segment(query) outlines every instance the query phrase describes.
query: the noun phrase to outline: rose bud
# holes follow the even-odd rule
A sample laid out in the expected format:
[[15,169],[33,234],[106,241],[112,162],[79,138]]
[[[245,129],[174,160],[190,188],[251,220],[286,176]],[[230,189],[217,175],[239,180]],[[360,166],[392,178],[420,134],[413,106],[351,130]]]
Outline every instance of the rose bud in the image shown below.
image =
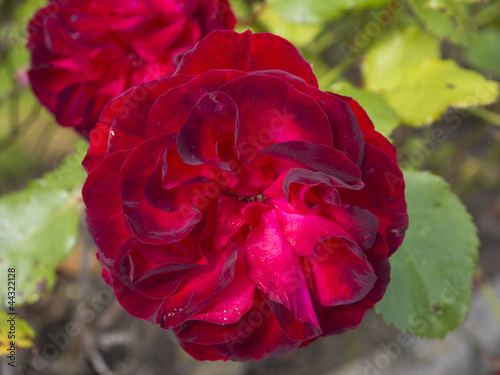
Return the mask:
[[183,56],[175,74],[134,87],[107,104],[91,136],[91,143],[84,164],[89,174],[83,190],[89,232],[96,244],[105,279],[126,311],[134,316],[173,330],[182,347],[197,360],[249,360],[273,357],[307,345],[319,337],[339,334],[357,327],[366,311],[381,299],[391,278],[388,257],[401,246],[408,223],[403,176],[397,164],[395,148],[376,130],[364,110],[353,99],[320,91],[311,67],[290,43],[276,35],[214,31]]
[[227,0],[50,0],[47,6],[39,10],[29,24],[28,48],[31,52],[31,67],[29,74],[33,91],[44,106],[54,114],[59,124],[73,128],[87,138],[91,129],[95,124],[104,105],[110,100],[132,86],[173,73],[183,53],[193,47],[197,41],[216,29],[233,29],[236,21]]

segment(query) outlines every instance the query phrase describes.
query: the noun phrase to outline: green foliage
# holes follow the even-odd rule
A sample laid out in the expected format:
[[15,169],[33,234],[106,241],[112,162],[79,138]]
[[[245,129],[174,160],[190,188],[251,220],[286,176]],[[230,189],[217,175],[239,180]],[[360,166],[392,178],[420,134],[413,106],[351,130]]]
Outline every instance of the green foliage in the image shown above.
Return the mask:
[[420,337],[433,338],[442,338],[449,331],[457,327],[463,319],[469,306],[472,282],[479,243],[476,227],[466,209],[457,197],[451,192],[448,184],[439,177],[426,172],[414,172],[406,171],[405,178],[407,187],[406,192],[410,225],[403,245],[390,259],[392,270],[391,276],[392,280],[382,301],[375,306],[387,322],[392,323],[401,330],[410,332]]
[[455,44],[459,44],[463,42],[467,35],[467,31],[465,25],[467,18],[467,7],[463,4],[454,0],[410,0],[409,4],[421,23],[432,33],[441,38],[448,39]]
[[87,174],[81,164],[83,159],[86,154],[88,147],[88,142],[84,140],[80,140],[75,146],[75,152],[64,159],[58,168],[44,175],[44,178],[35,182],[40,184],[42,186],[46,186],[59,189],[65,189],[69,190],[77,188],[82,185],[86,178]]
[[469,64],[473,67],[479,69],[488,74],[493,74],[495,77],[500,78],[500,31],[496,29],[491,28],[483,31],[471,33],[468,42],[466,50],[466,57]]
[[338,94],[351,97],[357,101],[367,113],[374,124],[375,128],[386,137],[390,137],[393,131],[400,123],[400,119],[396,112],[388,105],[384,98],[378,95],[356,87],[346,82],[339,82],[331,86],[331,91]]
[[385,5],[389,0],[325,0],[319,1],[297,0],[270,0],[269,6],[284,17],[294,22],[301,23],[320,23],[332,20],[341,16],[348,10],[353,9],[360,9]]
[[407,78],[410,68],[420,63],[428,58],[440,58],[440,53],[439,42],[416,26],[411,26],[402,30],[395,30],[380,41],[368,51],[363,62],[362,69],[365,87],[369,90],[385,92],[392,89]]
[[8,315],[4,310],[0,309],[0,356],[6,355],[10,355],[10,342],[15,341],[16,345],[16,349],[23,348],[29,348],[34,345],[33,341],[35,338],[35,331],[31,327],[27,321],[16,316],[16,330],[15,334],[16,336],[14,340],[10,339],[9,338],[10,322],[9,324],[8,320],[13,315]]
[[4,310],[0,309],[0,356],[6,355],[10,355],[10,342],[15,341],[17,349],[22,348],[28,348],[34,345],[33,341],[35,336],[35,332],[28,322],[16,316],[16,321],[15,340],[9,339],[8,335],[10,328],[10,324],[8,320],[11,316],[8,315]]
[[454,60],[443,60],[439,58],[439,44],[431,37],[415,26],[402,30],[396,30],[381,41],[368,52],[362,67],[366,88],[381,94],[400,116],[405,123],[412,125],[418,125],[429,124],[438,119],[449,107],[472,108],[496,102],[499,94],[498,83],[488,80],[479,73],[462,68]]
[[[77,207],[81,199],[81,186],[85,178],[85,174],[80,164],[75,164],[71,156],[64,161],[59,169],[49,173],[42,179],[34,181],[25,189],[0,197],[0,237],[2,244],[0,262],[2,269],[15,268],[17,291],[16,303],[21,304],[35,302],[43,292],[52,288],[56,279],[55,269],[62,260],[69,255],[76,245],[78,234],[78,216]],[[0,297],[3,304],[7,302],[6,289],[0,292]]]
[[289,41],[299,48],[311,42],[318,34],[322,28],[320,24],[306,24],[293,22],[285,18],[277,12],[272,7],[265,7],[259,17],[259,22],[265,26],[269,32],[281,36]]

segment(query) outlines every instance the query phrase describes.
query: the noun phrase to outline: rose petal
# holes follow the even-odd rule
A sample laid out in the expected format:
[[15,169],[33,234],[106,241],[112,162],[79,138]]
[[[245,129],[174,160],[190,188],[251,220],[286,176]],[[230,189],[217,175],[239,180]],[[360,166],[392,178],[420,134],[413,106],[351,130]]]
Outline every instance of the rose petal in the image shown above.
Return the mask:
[[393,162],[397,164],[397,157],[396,148],[382,135],[375,130],[373,128],[372,130],[368,130],[363,133],[366,143],[369,143],[374,146],[378,148],[386,154],[391,158]]
[[[177,146],[179,154],[185,163],[191,165],[196,165],[205,164],[219,160],[218,149],[218,144],[222,134],[220,133],[226,133],[233,134],[236,126],[237,112],[236,106],[229,96],[222,92],[206,94],[191,110],[190,116],[184,125],[179,131],[177,137]],[[231,137],[233,145],[235,137]]]
[[283,193],[286,199],[289,200],[290,188],[291,184],[299,184],[315,186],[325,186],[338,188],[342,187],[346,189],[351,189],[356,191],[360,189],[364,186],[364,181],[360,179],[351,185],[348,185],[342,181],[334,177],[321,172],[314,172],[306,169],[298,168],[293,168],[283,177],[282,187]]
[[371,211],[354,206],[328,205],[323,207],[324,213],[348,233],[356,242],[362,250],[366,250],[372,246],[377,236],[377,232],[379,224],[377,217],[369,212]]
[[167,329],[174,328],[197,315],[219,294],[230,285],[234,277],[235,266],[238,255],[238,249],[231,245],[221,250],[210,248],[206,250],[205,255],[208,261],[207,266],[194,269],[184,279],[176,292],[170,296],[165,301],[165,309],[162,316],[161,324],[162,328]]
[[222,355],[218,352],[211,346],[197,344],[178,339],[179,345],[190,355],[195,359],[199,361],[219,361],[217,360],[227,361],[228,359],[227,357]]
[[95,244],[99,250],[101,259],[107,263],[112,264],[115,257],[122,245],[130,236],[126,228],[126,221],[122,210],[120,194],[119,176],[119,172],[122,165],[129,153],[128,151],[121,151],[107,157],[90,172],[83,187],[82,193],[86,208],[86,221],[88,230]]
[[307,258],[311,270],[310,277],[310,283],[316,297],[321,305],[326,306],[332,306],[350,304],[358,301],[365,297],[373,287],[377,277],[365,254],[352,242],[340,237],[331,237],[319,243],[316,245],[317,255]]
[[279,143],[296,140],[300,140],[317,144],[332,145],[331,131],[328,119],[318,104],[309,96],[301,93],[285,81],[279,78],[262,75],[251,75],[238,78],[223,86],[218,90],[228,94],[236,104],[238,111],[238,123],[236,145],[243,161],[254,165],[256,161],[253,157],[245,156],[251,151],[259,152],[269,146]]
[[243,254],[239,252],[237,261],[235,265],[233,280],[226,289],[225,289],[205,307],[203,311],[196,315],[192,319],[221,325],[237,323],[242,317],[246,313],[253,307],[255,285],[248,280],[246,264],[243,259]]
[[407,207],[404,196],[404,189],[405,187],[403,175],[398,166],[384,153],[379,149],[367,143],[365,150],[365,158],[361,170],[363,174],[364,188],[358,191],[339,188],[339,192],[343,203],[357,206],[364,209],[367,209],[379,219],[379,232],[387,240],[390,256],[401,245],[408,225]]
[[177,241],[185,237],[201,218],[201,213],[186,201],[177,211],[169,212],[153,207],[146,198],[145,191],[148,182],[156,167],[157,160],[165,150],[165,145],[169,142],[170,136],[161,136],[142,143],[134,149],[124,163],[120,172],[121,184],[121,194],[123,211],[132,230],[137,238],[143,242],[153,244],[163,244]]
[[132,93],[133,89],[129,89],[117,97],[113,99],[104,107],[97,123],[90,133],[90,144],[86,155],[82,163],[87,172],[89,172],[95,168],[105,155],[108,147],[108,141],[110,134],[111,125],[120,112],[122,108]]
[[[112,281],[113,291],[120,305],[130,314],[141,319],[147,320],[153,323],[158,324],[161,318],[163,299],[153,299],[145,296],[129,287],[123,279],[120,270],[114,267],[110,269],[109,275]],[[124,243],[116,256],[115,265],[119,265],[121,261],[129,252],[134,246],[132,241],[128,241]]]
[[335,95],[327,92],[323,92],[314,87],[307,84],[301,79],[282,71],[272,70],[260,72],[258,73],[282,78],[292,85],[298,90],[312,97],[320,106],[327,116],[330,122],[333,141],[333,146],[342,152],[356,165],[360,166],[363,159],[364,145],[363,135],[354,112],[348,104]]
[[259,153],[283,160],[289,163],[288,167],[301,167],[325,173],[349,184],[355,184],[359,183],[361,174],[357,166],[350,161],[345,155],[336,149],[328,146],[313,144],[302,141],[290,141],[272,145],[264,149]]
[[[281,232],[276,212],[271,210],[262,215],[262,221],[260,226],[252,230],[246,240],[244,257],[248,268],[248,277],[262,292],[266,294],[271,306],[279,312],[278,320],[288,337],[297,340],[304,340],[316,336],[320,333],[319,324],[312,304],[299,257],[284,239]],[[278,304],[289,310],[291,314],[286,313]]]
[[135,147],[146,139],[146,123],[150,110],[154,103],[161,94],[167,90],[189,81],[193,77],[184,76],[180,75],[175,77],[167,77],[141,84],[134,89],[127,101],[123,106],[120,113],[111,126],[109,143],[108,154],[121,150],[127,150]]
[[286,353],[299,347],[301,342],[292,340],[286,336],[282,330],[272,309],[266,302],[256,302],[263,304],[262,312],[261,316],[253,326],[253,327],[237,338],[226,343],[213,345],[213,348],[222,355],[232,360],[239,361],[259,360],[276,356]]
[[214,245],[218,250],[227,245],[228,241],[236,234],[245,222],[245,218],[241,212],[245,205],[243,202],[234,197],[232,197],[226,194],[222,194],[219,199],[217,207],[217,212],[215,218],[215,223],[213,233]]
[[151,138],[160,135],[172,133],[177,133],[179,130],[189,118],[191,110],[202,97],[208,93],[216,91],[219,87],[232,80],[245,74],[245,73],[232,70],[221,70],[208,72],[194,78],[188,83],[179,85],[169,90],[165,90],[150,109],[147,121],[147,138]]
[[164,264],[173,262],[176,263],[186,263],[193,259],[195,255],[195,247],[192,238],[188,235],[179,241],[174,243],[159,245],[151,245],[138,241],[136,246],[142,255],[153,263]]
[[322,331],[324,336],[341,334],[358,326],[367,310],[372,308],[382,297],[390,280],[390,265],[387,258],[387,246],[383,237],[379,235],[374,245],[369,251],[365,252],[367,258],[374,270],[377,278],[373,287],[369,293],[361,300],[355,303],[331,307],[325,307],[320,305],[316,306]]
[[[233,69],[247,72],[271,69],[282,70],[302,78],[309,84],[317,87],[317,81],[311,67],[303,58],[295,47],[288,41],[278,36],[268,33],[252,34],[249,30],[241,34],[230,31],[213,31],[196,45],[192,50],[184,55],[175,74],[198,74],[215,69]],[[209,60],[205,58],[200,59],[199,56],[212,56]]]
[[293,213],[289,213],[276,207],[276,212],[283,237],[294,250],[302,257],[310,257],[317,254],[316,246],[325,239],[333,237],[341,237],[350,241],[354,241],[345,231],[334,222],[328,218],[320,215],[304,215]]
[[171,295],[176,289],[189,270],[200,266],[194,263],[187,263],[181,264],[177,263],[173,263],[161,265],[153,263],[143,256],[135,246],[130,249],[128,253],[121,262],[115,262],[115,268],[120,274],[121,280],[126,281],[128,287],[141,294],[149,298],[156,299],[163,299]]

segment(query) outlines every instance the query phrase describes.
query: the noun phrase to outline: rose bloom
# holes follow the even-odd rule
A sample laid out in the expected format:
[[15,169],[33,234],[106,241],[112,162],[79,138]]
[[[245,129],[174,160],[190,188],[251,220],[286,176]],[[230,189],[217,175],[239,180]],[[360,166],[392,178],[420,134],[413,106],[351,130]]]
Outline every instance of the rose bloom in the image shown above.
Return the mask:
[[105,279],[127,313],[174,331],[182,347],[197,360],[247,360],[269,358],[307,345],[319,337],[338,334],[357,327],[366,311],[382,298],[390,279],[389,257],[401,245],[408,223],[403,176],[397,165],[395,149],[375,128],[363,109],[350,98],[320,91],[312,69],[289,42],[275,35],[214,31],[183,56],[175,74],[133,87],[107,105],[91,135],[91,143],[84,164],[89,174],[83,190],[89,232],[96,244]]
[[37,12],[29,24],[29,34],[28,47],[31,52],[31,68],[29,76],[33,90],[40,102],[54,114],[61,125],[74,128],[86,138],[95,124],[104,105],[110,100],[132,86],[173,73],[183,53],[193,47],[196,42],[214,29],[233,29],[236,21],[227,0],[49,0],[48,5]]

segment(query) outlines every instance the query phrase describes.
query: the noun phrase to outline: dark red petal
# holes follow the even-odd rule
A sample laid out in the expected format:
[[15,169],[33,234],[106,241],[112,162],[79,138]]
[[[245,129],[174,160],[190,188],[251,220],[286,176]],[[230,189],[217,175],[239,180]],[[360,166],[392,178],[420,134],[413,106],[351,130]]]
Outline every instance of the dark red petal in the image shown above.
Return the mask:
[[214,92],[221,86],[228,82],[245,74],[242,72],[222,70],[211,71],[196,77],[186,84],[182,84],[169,90],[165,90],[152,107],[149,113],[147,123],[147,138],[151,138],[160,135],[171,133],[177,133],[188,119],[192,109],[201,98],[208,93]]
[[159,96],[172,87],[176,87],[185,83],[192,79],[192,77],[180,75],[175,77],[166,77],[144,83],[134,88],[130,96],[111,126],[108,153],[112,153],[121,150],[127,150],[135,147],[146,139],[146,123],[151,108]]
[[[119,269],[114,267],[110,269],[109,275],[112,280],[113,291],[120,305],[130,314],[138,318],[147,320],[156,324],[160,323],[163,301],[163,299],[155,299],[149,298],[129,287],[123,279]],[[121,261],[129,252],[134,246],[132,241],[126,241],[115,258],[115,266],[120,265]]]
[[236,234],[244,223],[245,219],[241,212],[245,205],[245,203],[232,196],[226,194],[222,194],[219,199],[217,207],[217,212],[215,218],[215,223],[213,233],[214,246],[219,249],[227,245],[228,241]]
[[190,355],[195,359],[199,361],[217,361],[219,360],[226,361],[229,359],[218,352],[211,346],[206,345],[202,345],[189,342],[178,339],[179,345]]
[[333,306],[349,304],[359,301],[367,295],[373,287],[377,277],[365,254],[353,243],[337,236],[336,238],[327,238],[316,246],[317,254],[307,259],[311,270],[310,279],[311,286],[319,303],[324,306]]
[[254,196],[259,194],[277,178],[277,172],[268,166],[264,167],[248,165],[244,163],[238,163],[233,170],[237,178],[237,183],[231,186],[230,192],[238,196]]
[[296,141],[292,141],[275,144],[268,147],[261,151],[261,153],[279,159],[289,162],[288,169],[291,167],[298,167],[310,169],[314,171],[322,172],[334,177],[348,184],[355,184],[360,182],[361,174],[357,166],[350,161],[344,154],[333,147],[310,143],[300,140]]
[[195,252],[194,244],[190,236],[187,236],[178,242],[161,245],[150,245],[138,241],[136,245],[141,254],[152,262],[159,264],[164,264],[172,262],[181,263],[186,263],[193,259]]
[[[323,203],[335,205],[341,204],[340,197],[334,187],[339,185],[320,172],[313,172],[303,169],[291,170],[283,173],[271,184],[264,190],[263,195],[268,198],[269,203],[289,212],[297,213],[307,215],[316,215],[321,213]],[[287,175],[292,172],[292,176]],[[358,183],[362,184],[362,180]],[[305,182],[304,184],[299,181]]]
[[251,75],[236,79],[222,87],[218,90],[228,94],[236,104],[238,111],[238,123],[236,144],[242,160],[248,163],[256,164],[255,157],[251,155],[251,151],[258,152],[271,145],[289,141],[300,140],[322,145],[332,145],[332,137],[329,122],[327,117],[319,105],[309,96],[298,91],[292,86],[280,78],[261,75]]
[[278,356],[296,349],[300,346],[301,342],[292,340],[285,335],[281,328],[273,311],[267,303],[263,302],[258,303],[264,303],[261,316],[251,329],[248,330],[236,339],[223,344],[217,344],[212,346],[216,351],[232,360],[241,361],[258,360]]
[[208,344],[221,343],[233,340],[249,329],[250,329],[259,317],[261,310],[256,311],[254,304],[254,297],[255,285],[250,282],[246,276],[247,271],[241,252],[235,267],[233,280],[229,286],[207,305],[201,313],[195,316],[189,321],[177,329],[176,333],[181,339],[202,344]]
[[[278,36],[267,33],[253,34],[249,31],[239,34],[232,31],[213,31],[202,40],[189,52],[184,55],[175,74],[193,74],[197,75],[213,69],[232,69],[247,72],[272,69],[285,71],[304,79],[309,85],[318,86],[317,81],[310,64],[305,61],[298,50],[288,41]],[[211,56],[211,58],[204,58],[204,56]]]
[[314,98],[321,107],[329,119],[333,140],[333,146],[342,152],[356,165],[360,166],[363,159],[364,145],[363,135],[354,112],[348,104],[333,94],[321,91],[315,87],[308,85],[302,80],[285,72],[279,71],[266,71],[259,73],[284,79],[298,90]]
[[171,263],[162,265],[153,263],[143,256],[134,246],[121,262],[115,262],[115,268],[120,274],[120,279],[131,289],[140,293],[146,297],[154,299],[163,299],[171,295],[176,289],[189,270],[200,266],[194,263],[187,263],[183,264],[175,263]]
[[354,238],[359,247],[363,250],[370,248],[373,244],[377,236],[377,232],[379,224],[377,217],[365,209],[362,209],[356,206],[325,205],[323,208],[325,214],[329,217]]
[[160,136],[142,143],[133,150],[123,164],[120,175],[121,181],[121,194],[123,210],[128,222],[136,237],[143,242],[153,244],[163,244],[177,241],[186,236],[196,223],[200,221],[202,216],[199,211],[191,206],[189,202],[185,202],[177,211],[169,212],[156,208],[146,199],[145,192],[149,180],[156,168],[157,162],[165,150],[171,138],[170,136]]
[[[260,226],[252,230],[246,239],[244,247],[245,251],[244,255],[248,270],[248,278],[263,292],[275,311],[280,313],[277,317],[280,324],[287,336],[295,340],[305,340],[316,336],[320,333],[319,326],[303,271],[300,257],[294,252],[289,244],[284,240],[276,213],[273,209],[262,215],[262,221]],[[283,309],[276,305],[283,305]],[[286,314],[284,309],[290,310]]]
[[348,104],[354,113],[356,117],[361,130],[363,132],[374,129],[373,123],[369,117],[366,112],[353,98],[332,93],[331,94],[340,99]]
[[309,257],[314,256],[317,252],[316,246],[325,239],[333,237],[341,237],[354,242],[350,235],[334,222],[328,218],[320,215],[304,215],[293,213],[289,213],[276,207],[277,216],[283,237],[294,250],[302,257]]
[[259,311],[252,310],[241,316],[238,322],[222,325],[196,320],[189,321],[177,329],[175,331],[176,336],[184,341],[205,345],[220,344],[226,343],[234,340],[252,329],[253,327],[261,317],[261,312]]
[[221,137],[221,133],[228,133],[233,134],[236,126],[237,114],[236,105],[229,96],[221,92],[206,94],[191,110],[190,116],[178,133],[177,138],[177,146],[179,154],[185,163],[191,165],[198,165],[219,161],[218,146],[218,142]]
[[384,153],[379,149],[369,144],[366,144],[364,161],[361,167],[365,187],[359,191],[349,190],[339,188],[339,192],[343,203],[360,207],[360,208],[367,209],[379,219],[379,231],[388,243],[390,255],[396,251],[402,243],[408,224],[407,206],[405,200],[404,193],[405,185],[402,172],[396,164]]
[[[44,52],[41,63],[32,62],[32,67],[28,73],[33,91],[43,105],[45,105],[51,112],[55,112],[58,94],[64,87],[78,81],[79,68],[69,59],[61,60],[51,63],[46,62],[47,57]],[[35,60],[39,55],[40,50],[33,52],[32,60]],[[39,43],[35,48],[40,48]]]
[[[205,17],[204,31],[204,35],[205,35],[212,30],[221,29],[226,29],[233,30],[235,26],[237,21],[235,16],[232,11],[228,0],[208,0],[209,8],[207,11],[209,14],[215,12],[216,14],[209,17]],[[202,2],[201,6],[202,6],[207,2]],[[217,8],[214,10],[211,8],[213,7]]]
[[96,103],[99,101],[104,105],[110,97],[100,98],[96,97],[89,84],[77,82],[73,84],[65,86],[57,95],[57,99],[54,111],[58,123],[77,128],[78,131],[82,131],[86,128],[84,121],[86,119],[90,119],[93,123],[88,127],[90,128],[95,125],[99,115],[99,111],[94,115],[86,113],[88,108],[89,108],[92,113]]
[[120,195],[119,172],[122,165],[129,153],[128,151],[121,151],[103,159],[101,163],[90,172],[84,185],[82,193],[84,201],[86,205],[86,221],[88,230],[94,242],[99,250],[101,259],[108,264],[112,264],[115,257],[122,245],[130,236],[126,228],[126,221],[122,211],[121,200]]
[[175,150],[175,136],[171,135],[172,142],[168,145],[169,150],[163,154],[163,158],[157,165],[158,172],[161,172],[159,180],[160,184],[163,189],[170,189],[194,186],[211,179],[210,178],[213,174],[208,166],[204,165],[195,166],[191,166],[184,163],[180,156]]
[[[293,184],[298,184],[314,186],[342,187],[346,189],[359,190],[364,187],[364,182],[360,179],[351,185],[349,185],[338,179],[322,172],[314,172],[306,169],[298,168],[293,168],[283,177],[282,188],[284,196],[288,201],[292,183]],[[267,196],[266,193],[263,194]]]
[[396,148],[381,134],[376,131],[377,130],[371,129],[373,130],[368,130],[363,133],[366,143],[372,144],[374,146],[378,148],[386,154],[397,164],[397,157]]
[[176,292],[170,296],[165,301],[165,308],[163,312],[161,323],[162,328],[167,329],[175,328],[191,319],[202,311],[208,306],[213,299],[228,287],[233,280],[234,276],[235,266],[238,255],[238,249],[232,245],[228,245],[225,249],[219,250],[212,248],[206,249],[205,255],[208,261],[206,266],[194,269],[185,277]]
[[129,89],[117,97],[111,100],[103,109],[96,125],[90,132],[90,144],[86,155],[82,163],[87,172],[89,172],[95,168],[105,155],[107,150],[110,130],[112,123],[122,110],[122,108],[132,93],[134,89]]
[[355,303],[332,307],[326,307],[319,305],[316,306],[323,333],[322,336],[336,335],[341,334],[358,326],[367,310],[372,308],[383,296],[390,280],[390,265],[388,259],[387,246],[385,240],[379,235],[373,247],[368,251],[365,254],[374,270],[377,277],[375,284],[369,293],[361,300]]
[[248,280],[247,273],[247,269],[244,261],[241,250],[238,255],[238,259],[235,265],[234,272],[234,276],[230,284],[198,314],[191,319],[222,325],[236,323],[241,319],[243,314],[247,313],[252,308],[254,297],[255,285]]

